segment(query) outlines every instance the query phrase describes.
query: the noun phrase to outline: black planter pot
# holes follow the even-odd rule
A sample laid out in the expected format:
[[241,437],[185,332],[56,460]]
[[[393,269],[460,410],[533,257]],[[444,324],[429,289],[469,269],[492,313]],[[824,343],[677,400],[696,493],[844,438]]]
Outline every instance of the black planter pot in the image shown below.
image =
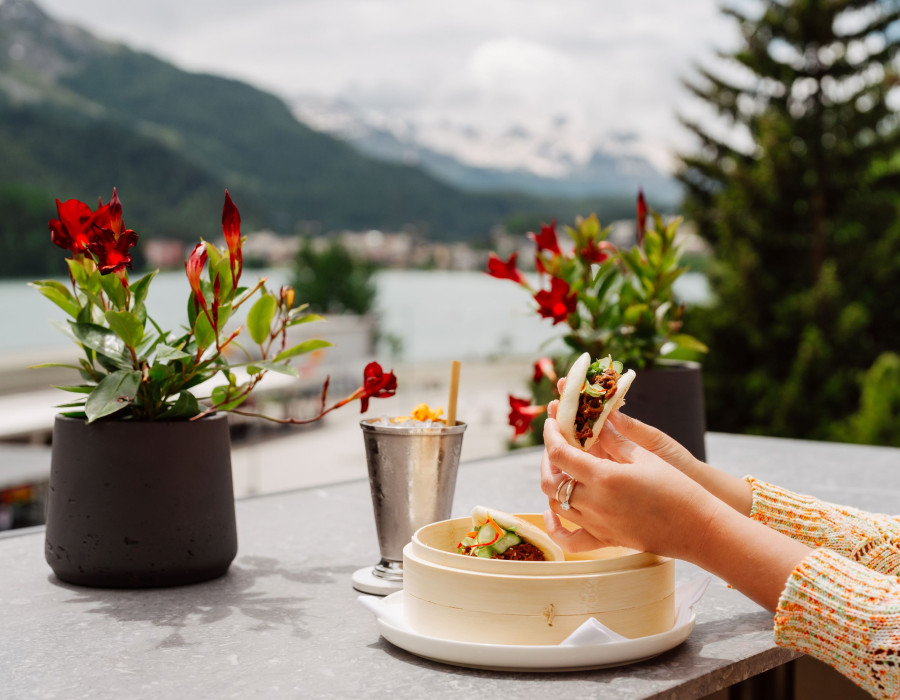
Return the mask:
[[706,424],[701,365],[692,362],[661,363],[654,368],[640,370],[626,397],[622,412],[662,430],[683,445],[698,459],[705,460],[705,434]]
[[215,578],[226,573],[237,552],[237,540],[227,415],[220,414],[197,421],[157,422],[101,421],[88,425],[86,421],[58,416],[54,424],[46,532],[46,560],[58,578],[69,583],[95,587],[144,588],[190,584]]

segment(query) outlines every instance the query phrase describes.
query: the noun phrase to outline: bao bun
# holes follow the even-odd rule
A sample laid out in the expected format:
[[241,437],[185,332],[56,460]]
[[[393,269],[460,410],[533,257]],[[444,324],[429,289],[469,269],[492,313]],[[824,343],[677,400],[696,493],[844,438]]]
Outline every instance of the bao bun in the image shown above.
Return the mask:
[[476,505],[472,512],[473,527],[479,528],[487,522],[488,516],[504,529],[512,529],[521,537],[523,541],[528,542],[539,548],[543,552],[545,561],[564,561],[565,557],[563,550],[551,539],[547,533],[527,521],[505,512]]
[[636,375],[633,370],[629,370],[621,375],[617,383],[617,390],[613,397],[604,404],[603,410],[593,427],[592,435],[586,439],[583,445],[575,435],[576,430],[575,423],[580,401],[580,396],[586,380],[587,372],[591,364],[591,356],[587,353],[583,353],[574,363],[568,373],[563,391],[560,397],[557,413],[557,420],[559,424],[561,433],[570,444],[580,449],[587,450],[597,441],[603,426],[610,413],[620,407],[624,402],[625,395]]

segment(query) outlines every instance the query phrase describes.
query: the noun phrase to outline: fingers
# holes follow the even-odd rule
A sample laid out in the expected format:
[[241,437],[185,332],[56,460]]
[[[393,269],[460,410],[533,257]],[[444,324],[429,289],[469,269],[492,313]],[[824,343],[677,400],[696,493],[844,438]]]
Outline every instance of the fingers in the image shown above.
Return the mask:
[[621,435],[651,452],[658,453],[670,450],[679,444],[663,432],[615,409],[609,416],[607,422],[612,424]]
[[560,395],[563,393],[566,382],[566,378],[564,377],[557,380],[557,390]]
[[561,434],[558,421],[549,417],[545,422],[543,434],[545,449],[544,455],[551,468],[559,472],[565,472],[581,482],[589,481],[592,477],[595,466],[602,459],[571,446]]
[[634,454],[635,444],[630,440],[619,432],[616,428],[607,421],[600,434],[597,442],[610,459],[622,463],[632,463],[634,460]]
[[559,400],[553,400],[548,404],[547,408],[548,416],[552,418],[556,418],[559,404]]
[[572,531],[563,526],[556,512],[549,510],[544,512],[544,518],[546,529],[551,538],[565,550],[571,552],[591,551],[605,545],[582,528]]
[[541,489],[546,496],[551,500],[555,500],[556,496],[561,484],[571,478],[569,475],[563,472],[551,463],[548,454],[545,450],[542,456],[541,465]]

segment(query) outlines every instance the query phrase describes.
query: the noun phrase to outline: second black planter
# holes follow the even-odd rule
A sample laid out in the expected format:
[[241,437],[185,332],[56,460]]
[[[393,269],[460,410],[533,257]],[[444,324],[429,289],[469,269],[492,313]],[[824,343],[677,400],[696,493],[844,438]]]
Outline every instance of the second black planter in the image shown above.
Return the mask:
[[687,362],[661,364],[653,368],[640,370],[627,395],[622,412],[662,430],[683,445],[698,459],[705,460],[705,433],[706,425],[701,366],[697,363]]
[[168,586],[200,582],[225,574],[237,552],[237,541],[227,416],[222,414],[196,421],[160,422],[104,421],[88,424],[82,420],[58,416],[54,425],[46,533],[46,560],[60,580],[86,586],[132,588]]

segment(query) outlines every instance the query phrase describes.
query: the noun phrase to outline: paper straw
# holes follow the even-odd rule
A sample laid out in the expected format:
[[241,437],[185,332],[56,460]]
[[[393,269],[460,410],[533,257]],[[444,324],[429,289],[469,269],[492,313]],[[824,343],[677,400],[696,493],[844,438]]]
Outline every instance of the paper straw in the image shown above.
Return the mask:
[[448,408],[446,422],[447,426],[456,426],[457,401],[459,384],[460,368],[460,361],[452,360]]

